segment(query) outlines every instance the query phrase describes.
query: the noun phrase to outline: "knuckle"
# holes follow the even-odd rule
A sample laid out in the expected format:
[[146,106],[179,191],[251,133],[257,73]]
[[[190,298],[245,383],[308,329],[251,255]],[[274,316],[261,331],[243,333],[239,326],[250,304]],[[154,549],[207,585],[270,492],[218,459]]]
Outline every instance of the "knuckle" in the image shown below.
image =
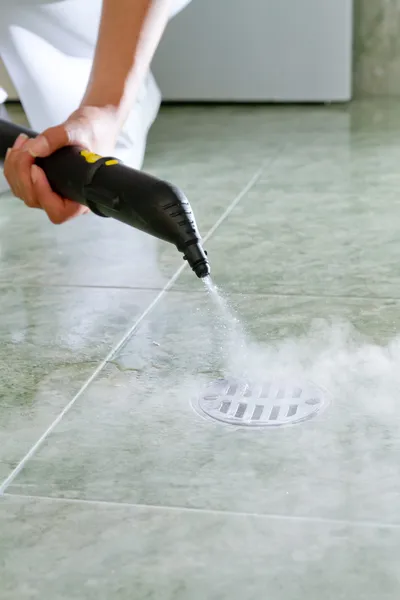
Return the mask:
[[63,223],[63,219],[60,214],[54,213],[47,213],[48,217],[52,224],[57,225],[59,225]]
[[44,137],[48,140],[50,139],[51,140],[55,133],[57,133],[59,126],[54,126],[49,128],[48,128],[41,133],[40,135]]
[[22,199],[19,194],[17,189],[14,184],[9,183],[12,194],[17,198],[22,200]]
[[40,208],[40,206],[38,202],[33,198],[25,198],[24,203],[30,208]]

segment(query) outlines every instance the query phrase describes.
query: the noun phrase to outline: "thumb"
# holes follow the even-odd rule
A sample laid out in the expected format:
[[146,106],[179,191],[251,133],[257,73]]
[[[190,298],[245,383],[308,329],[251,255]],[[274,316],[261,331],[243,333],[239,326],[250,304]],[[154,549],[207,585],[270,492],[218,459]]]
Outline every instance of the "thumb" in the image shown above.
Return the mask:
[[48,156],[57,150],[69,144],[70,140],[65,124],[62,124],[46,130],[41,134],[27,142],[24,149],[30,153],[32,157],[44,157]]

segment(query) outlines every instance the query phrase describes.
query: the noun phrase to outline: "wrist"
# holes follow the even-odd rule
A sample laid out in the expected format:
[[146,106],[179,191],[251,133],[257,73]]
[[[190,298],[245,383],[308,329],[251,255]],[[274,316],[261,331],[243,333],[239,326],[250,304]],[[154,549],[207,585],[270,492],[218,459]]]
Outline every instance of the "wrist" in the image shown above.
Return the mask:
[[113,117],[116,121],[121,122],[124,120],[125,112],[126,112],[123,94],[111,94],[105,90],[104,91],[94,90],[87,93],[82,100],[79,107],[80,109],[91,108],[99,109]]
[[120,127],[123,125],[134,103],[137,93],[137,85],[132,81],[122,84],[112,85],[105,83],[104,85],[100,84],[89,86],[80,104],[80,108],[91,107],[102,109],[111,115],[113,115]]
[[68,135],[69,142],[78,144],[96,153],[103,155],[112,153],[122,127],[120,116],[114,106],[108,105],[100,106],[86,105],[82,103],[80,107],[74,111],[63,125]]

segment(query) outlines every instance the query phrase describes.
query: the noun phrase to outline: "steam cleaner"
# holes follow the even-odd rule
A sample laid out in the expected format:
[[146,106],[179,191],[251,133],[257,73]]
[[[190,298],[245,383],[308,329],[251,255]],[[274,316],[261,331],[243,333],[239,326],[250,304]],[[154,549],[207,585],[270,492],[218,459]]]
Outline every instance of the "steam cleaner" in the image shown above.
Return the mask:
[[[127,167],[114,157],[103,157],[78,146],[68,146],[57,151],[48,157],[36,159],[36,163],[43,169],[53,190],[64,198],[68,198],[88,207],[92,212],[101,217],[111,217],[160,239],[174,244],[183,255],[192,269],[200,279],[210,275],[210,268],[206,252],[202,246],[201,239],[190,204],[181,190],[167,182],[140,171]],[[19,134],[24,133],[30,137],[36,137],[37,133],[4,120],[0,120],[0,163],[4,162],[7,149],[12,147]]]

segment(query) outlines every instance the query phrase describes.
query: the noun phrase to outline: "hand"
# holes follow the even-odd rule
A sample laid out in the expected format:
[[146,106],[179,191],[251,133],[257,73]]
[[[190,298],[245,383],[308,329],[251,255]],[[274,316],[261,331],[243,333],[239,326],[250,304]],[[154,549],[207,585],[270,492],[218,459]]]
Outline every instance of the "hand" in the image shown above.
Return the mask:
[[61,224],[76,216],[89,212],[88,208],[68,199],[64,198],[53,192],[42,169],[34,164],[35,158],[48,156],[60,148],[69,145],[76,145],[81,146],[99,154],[112,154],[120,128],[119,120],[115,111],[109,107],[83,107],[74,112],[64,123],[48,129],[35,138],[30,139],[22,133],[18,138],[12,148],[8,150],[4,165],[4,173],[14,195],[21,199],[29,207],[43,209],[47,214],[51,222],[55,224]]

